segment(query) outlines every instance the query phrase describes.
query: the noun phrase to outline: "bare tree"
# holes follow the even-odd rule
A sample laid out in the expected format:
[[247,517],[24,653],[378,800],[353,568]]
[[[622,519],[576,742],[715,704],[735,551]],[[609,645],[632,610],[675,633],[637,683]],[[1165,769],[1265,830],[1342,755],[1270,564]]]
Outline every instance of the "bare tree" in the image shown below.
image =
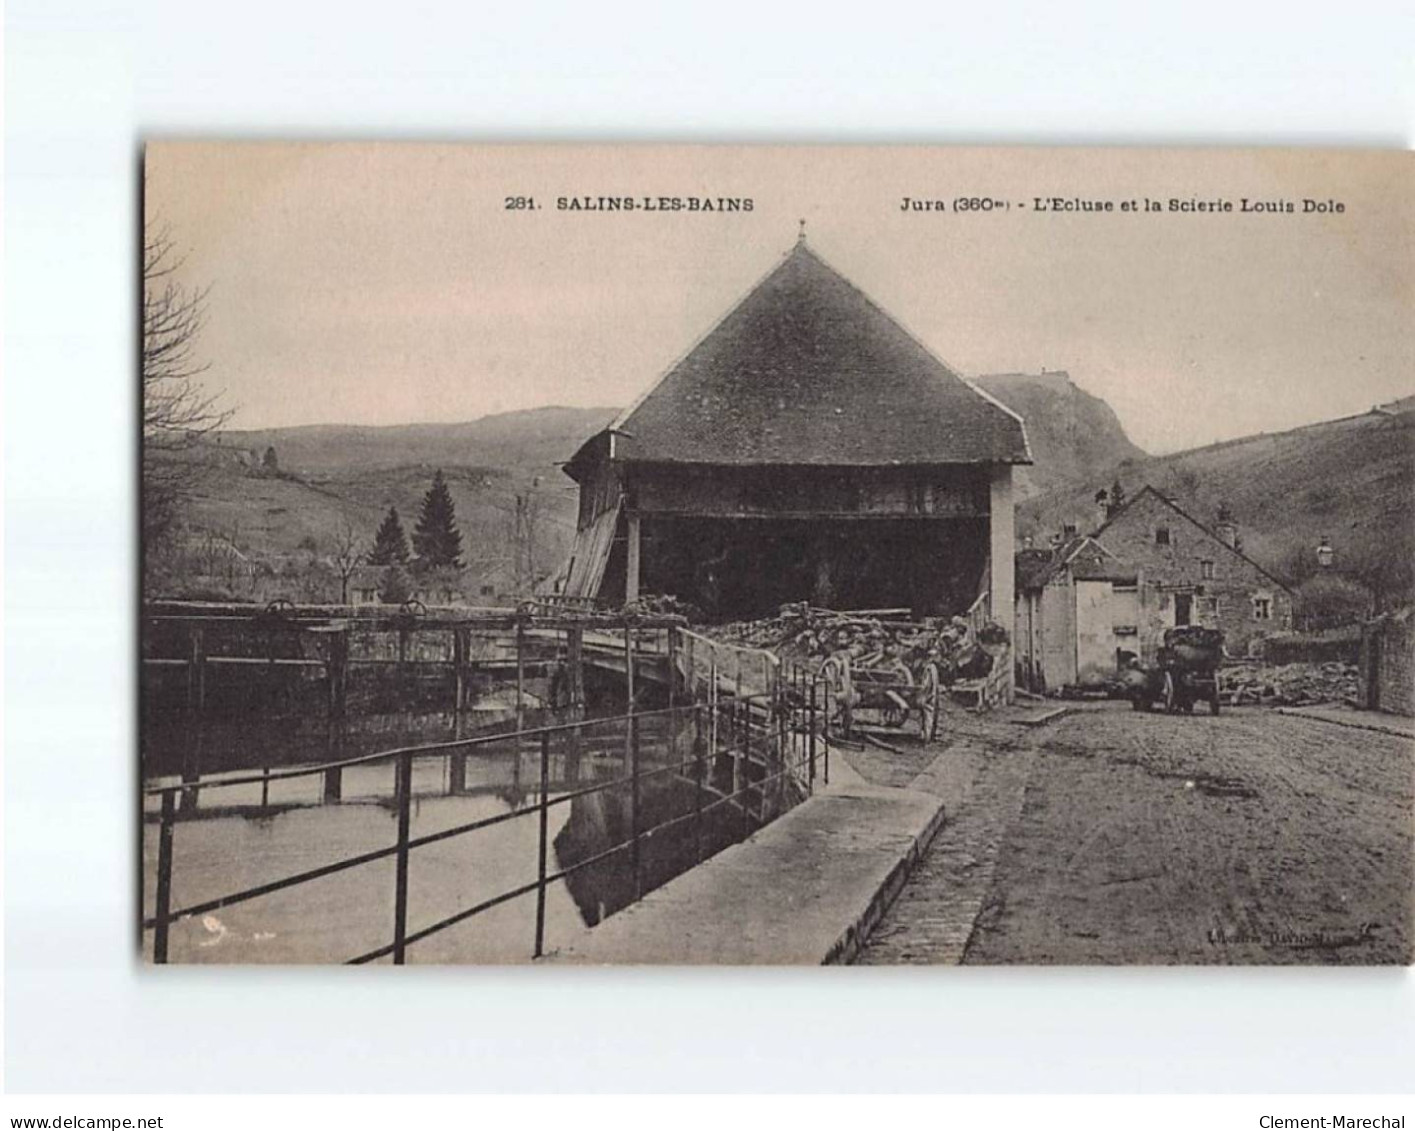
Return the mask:
[[197,342],[205,320],[207,288],[191,289],[176,278],[182,263],[167,227],[161,225],[146,232],[143,251],[143,326],[142,353],[143,429],[143,534],[150,546],[168,532],[201,467],[191,449],[230,418],[231,411],[220,406],[220,393],[208,394],[199,380],[209,367],[198,355]]
[[340,578],[341,588],[341,605],[349,605],[348,597],[349,581],[358,565],[363,561],[365,550],[363,542],[357,535],[351,522],[345,519],[335,542],[334,562]]

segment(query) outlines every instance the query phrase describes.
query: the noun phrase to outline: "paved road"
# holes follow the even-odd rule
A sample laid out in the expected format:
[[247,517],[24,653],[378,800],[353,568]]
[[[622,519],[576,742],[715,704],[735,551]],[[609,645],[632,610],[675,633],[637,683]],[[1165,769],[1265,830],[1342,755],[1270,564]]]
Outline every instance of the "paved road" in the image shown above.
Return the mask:
[[913,784],[946,797],[952,817],[861,955],[865,963],[1409,963],[1412,959],[1415,744],[1407,739],[1254,709],[1191,717],[1137,714],[1122,709],[1083,712],[1034,730],[978,721],[919,774]]

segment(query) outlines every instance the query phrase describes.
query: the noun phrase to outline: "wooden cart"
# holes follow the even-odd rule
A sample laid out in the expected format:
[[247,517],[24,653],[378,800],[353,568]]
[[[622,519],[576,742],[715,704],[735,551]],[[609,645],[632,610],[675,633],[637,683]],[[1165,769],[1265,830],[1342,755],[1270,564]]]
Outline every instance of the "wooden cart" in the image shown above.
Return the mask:
[[943,691],[939,666],[933,661],[924,662],[916,671],[896,657],[884,657],[872,662],[859,662],[843,651],[833,655],[822,664],[821,675],[828,687],[832,703],[836,705],[835,718],[844,736],[849,737],[858,711],[876,711],[883,725],[901,729],[912,716],[917,715],[920,733],[925,741],[933,741],[937,735]]

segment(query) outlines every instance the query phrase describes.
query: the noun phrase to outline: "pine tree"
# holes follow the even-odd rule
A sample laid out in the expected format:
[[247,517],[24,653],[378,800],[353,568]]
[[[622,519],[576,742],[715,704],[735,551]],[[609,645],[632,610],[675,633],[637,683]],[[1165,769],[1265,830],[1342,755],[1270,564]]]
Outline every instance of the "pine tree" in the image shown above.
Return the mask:
[[461,534],[457,528],[454,504],[440,468],[435,474],[432,484],[422,502],[419,517],[412,537],[413,547],[419,567],[426,568],[450,567],[461,568]]
[[380,582],[378,593],[380,601],[385,604],[402,604],[412,598],[413,590],[411,580],[402,565],[395,562],[386,569]]
[[409,556],[408,541],[396,508],[392,506],[376,532],[374,545],[367,558],[369,564],[377,566],[386,566],[407,561]]

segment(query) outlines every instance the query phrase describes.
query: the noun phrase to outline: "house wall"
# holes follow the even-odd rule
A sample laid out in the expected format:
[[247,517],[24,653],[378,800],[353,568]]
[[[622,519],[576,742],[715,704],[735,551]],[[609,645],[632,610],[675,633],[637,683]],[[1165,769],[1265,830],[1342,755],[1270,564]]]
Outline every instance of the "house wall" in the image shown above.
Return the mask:
[[1138,630],[1139,612],[1138,588],[1121,586],[1110,580],[1077,580],[1075,584],[1076,602],[1076,684],[1096,685],[1114,677],[1117,673],[1116,650],[1139,651],[1135,644],[1139,633],[1126,630]]
[[1070,574],[1064,571],[1049,581],[1039,594],[1039,618],[1038,651],[1042,676],[1046,690],[1054,690],[1076,682],[1076,604],[1074,587]]
[[624,488],[633,509],[640,513],[708,517],[763,517],[806,518],[822,516],[968,518],[989,514],[989,478],[985,469],[970,465],[866,468],[781,466],[772,468],[702,465],[634,464],[624,469]]
[[990,608],[992,619],[1006,629],[1009,640],[1015,640],[1015,516],[1013,496],[1013,469],[1009,464],[993,465],[990,478],[989,517],[989,562]]
[[[1192,623],[1220,629],[1225,634],[1225,647],[1230,655],[1246,654],[1259,638],[1291,627],[1292,602],[1290,593],[1253,563],[1152,494],[1139,495],[1097,535],[1097,541],[1121,559],[1138,567],[1142,577],[1139,617],[1139,653],[1146,663],[1154,662],[1165,629],[1176,625],[1180,599],[1189,598]],[[1168,544],[1157,542],[1156,531],[1162,527],[1170,532]],[[1257,599],[1267,600],[1268,617],[1260,617]],[[1212,577],[1204,577],[1202,562],[1212,561]]]

